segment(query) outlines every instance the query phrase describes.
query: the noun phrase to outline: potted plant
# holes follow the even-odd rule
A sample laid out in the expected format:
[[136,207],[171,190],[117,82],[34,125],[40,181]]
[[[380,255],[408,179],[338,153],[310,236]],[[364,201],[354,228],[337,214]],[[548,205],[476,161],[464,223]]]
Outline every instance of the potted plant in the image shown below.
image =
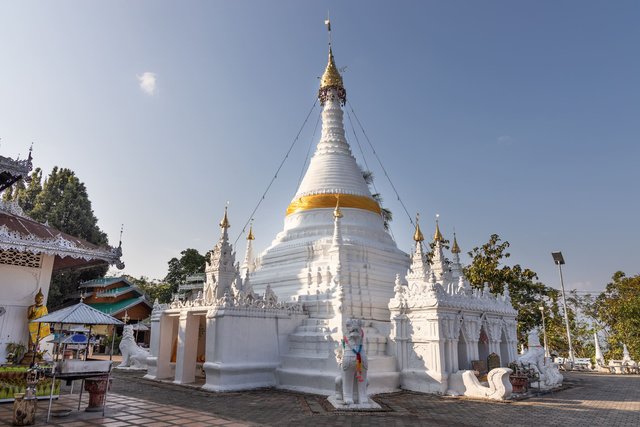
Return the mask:
[[523,366],[516,363],[517,362],[513,362],[509,364],[509,368],[513,371],[509,377],[510,382],[512,385],[513,393],[524,393],[527,391],[529,380],[529,376]]
[[12,343],[7,343],[6,347],[7,355],[7,359],[10,364],[19,364],[24,356],[26,350],[26,346],[20,343],[10,342]]

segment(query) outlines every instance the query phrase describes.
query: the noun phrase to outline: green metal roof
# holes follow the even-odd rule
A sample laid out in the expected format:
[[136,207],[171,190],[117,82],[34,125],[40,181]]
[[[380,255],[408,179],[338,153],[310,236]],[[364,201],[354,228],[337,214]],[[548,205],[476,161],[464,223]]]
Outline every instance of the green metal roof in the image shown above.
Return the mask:
[[138,297],[134,298],[131,298],[111,303],[95,303],[87,304],[92,307],[102,312],[107,314],[114,315],[129,308],[138,304],[138,303],[142,303],[150,307],[151,306],[144,297]]
[[122,282],[126,285],[133,287],[133,284],[124,277],[103,277],[105,278],[100,278],[88,281],[82,283],[77,287],[82,288],[88,288],[105,287],[111,285],[115,283]]

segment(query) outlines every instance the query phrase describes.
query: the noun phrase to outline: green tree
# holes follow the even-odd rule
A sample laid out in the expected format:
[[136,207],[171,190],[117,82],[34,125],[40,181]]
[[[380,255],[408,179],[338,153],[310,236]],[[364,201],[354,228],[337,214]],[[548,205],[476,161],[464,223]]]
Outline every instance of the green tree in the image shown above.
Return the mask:
[[184,250],[180,253],[181,257],[177,258],[175,257],[168,261],[168,272],[164,279],[165,282],[171,285],[171,292],[177,292],[178,286],[185,281],[187,276],[198,273],[204,273],[205,269],[206,260],[205,256],[199,253],[196,249],[189,248]]
[[42,189],[35,198],[35,206],[28,213],[33,219],[43,223],[48,222],[51,226],[71,235],[78,237],[98,245],[104,245],[108,243],[106,234],[100,230],[97,224],[97,219],[94,214],[85,185],[76,177],[74,172],[65,168],[54,167],[52,171],[43,184]]
[[622,355],[622,344],[626,344],[632,357],[636,359],[640,358],[640,275],[626,277],[625,273],[618,271],[612,277],[612,281],[607,285],[605,290],[596,298],[595,309],[608,334],[609,351],[605,358],[621,359]]
[[537,277],[536,273],[528,268],[524,268],[519,265],[508,266],[504,264],[503,260],[509,258],[510,254],[507,250],[510,245],[508,241],[502,241],[497,234],[492,234],[488,242],[481,246],[473,248],[468,254],[472,260],[470,264],[464,268],[464,273],[472,286],[479,289],[483,288],[484,283],[488,283],[490,290],[493,294],[502,294],[506,284],[508,286],[514,308],[518,311],[517,317],[518,327],[518,338],[520,343],[526,343],[527,334],[532,329],[542,324],[541,314],[539,307],[543,300],[543,295],[548,295],[549,289],[543,284],[536,281]]
[[[567,310],[572,340],[572,345],[575,357],[592,357],[594,353],[593,330],[593,320],[589,315],[594,301],[589,295],[579,296],[576,291],[571,291],[567,296]],[[546,330],[549,348],[553,354],[568,355],[569,348],[560,291],[548,287],[545,302],[545,310]]]
[[23,211],[29,215],[35,207],[37,195],[42,191],[42,171],[40,168],[36,168],[31,174],[27,184],[22,180],[19,181],[10,188],[6,190],[3,196],[3,200],[14,200],[18,202]]
[[[372,193],[372,198],[377,202],[380,207],[385,230],[389,230],[390,223],[393,219],[393,213],[388,209],[382,206],[383,200],[381,194],[376,192],[377,193]],[[360,167],[361,172],[366,184],[371,188],[373,186],[374,178],[373,172],[364,169]]]
[[[26,214],[38,222],[47,223],[58,230],[98,245],[104,245],[108,243],[106,234],[101,231],[97,224],[97,219],[94,215],[85,185],[76,177],[74,172],[65,168],[55,167],[42,184],[42,169],[36,168],[30,176],[30,180],[26,185],[21,181],[15,185],[10,193],[6,192],[2,197],[9,200],[16,200]],[[80,282],[102,277],[106,274],[107,266],[98,266],[86,269],[59,271],[53,274],[47,304],[50,310],[54,309],[63,304],[66,299],[73,298],[77,295],[77,287]]]
[[156,299],[161,303],[165,303],[170,302],[172,295],[172,287],[169,283],[152,280],[144,276],[137,278],[130,276],[126,276],[129,281],[131,282],[147,295],[150,301],[155,301]]

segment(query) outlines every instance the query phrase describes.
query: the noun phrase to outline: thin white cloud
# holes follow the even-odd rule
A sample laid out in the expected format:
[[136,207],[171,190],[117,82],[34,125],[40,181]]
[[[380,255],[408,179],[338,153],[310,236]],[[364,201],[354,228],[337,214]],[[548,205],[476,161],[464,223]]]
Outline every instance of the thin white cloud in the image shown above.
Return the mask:
[[149,95],[154,95],[157,91],[157,75],[152,72],[145,72],[141,75],[137,76],[139,83],[139,85],[142,91]]
[[497,138],[497,142],[500,144],[507,145],[511,145],[514,141],[514,140],[511,136],[507,135],[502,135]]

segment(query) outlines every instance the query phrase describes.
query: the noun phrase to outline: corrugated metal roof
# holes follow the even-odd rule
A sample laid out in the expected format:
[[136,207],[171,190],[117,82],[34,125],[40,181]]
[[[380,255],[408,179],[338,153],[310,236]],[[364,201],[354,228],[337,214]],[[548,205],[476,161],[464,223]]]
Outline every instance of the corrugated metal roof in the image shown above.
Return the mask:
[[109,303],[105,303],[99,302],[89,304],[94,308],[102,312],[107,313],[113,315],[117,314],[138,304],[142,303],[151,308],[152,308],[151,304],[143,297],[145,296],[136,297],[122,300],[115,302]]
[[31,321],[31,323],[53,323],[95,325],[121,325],[123,322],[113,317],[83,303],[81,302],[75,305],[61,309]]
[[103,277],[105,278],[100,278],[88,281],[82,283],[77,287],[82,288],[89,288],[104,287],[120,282],[122,282],[131,287],[134,285],[124,277]]

